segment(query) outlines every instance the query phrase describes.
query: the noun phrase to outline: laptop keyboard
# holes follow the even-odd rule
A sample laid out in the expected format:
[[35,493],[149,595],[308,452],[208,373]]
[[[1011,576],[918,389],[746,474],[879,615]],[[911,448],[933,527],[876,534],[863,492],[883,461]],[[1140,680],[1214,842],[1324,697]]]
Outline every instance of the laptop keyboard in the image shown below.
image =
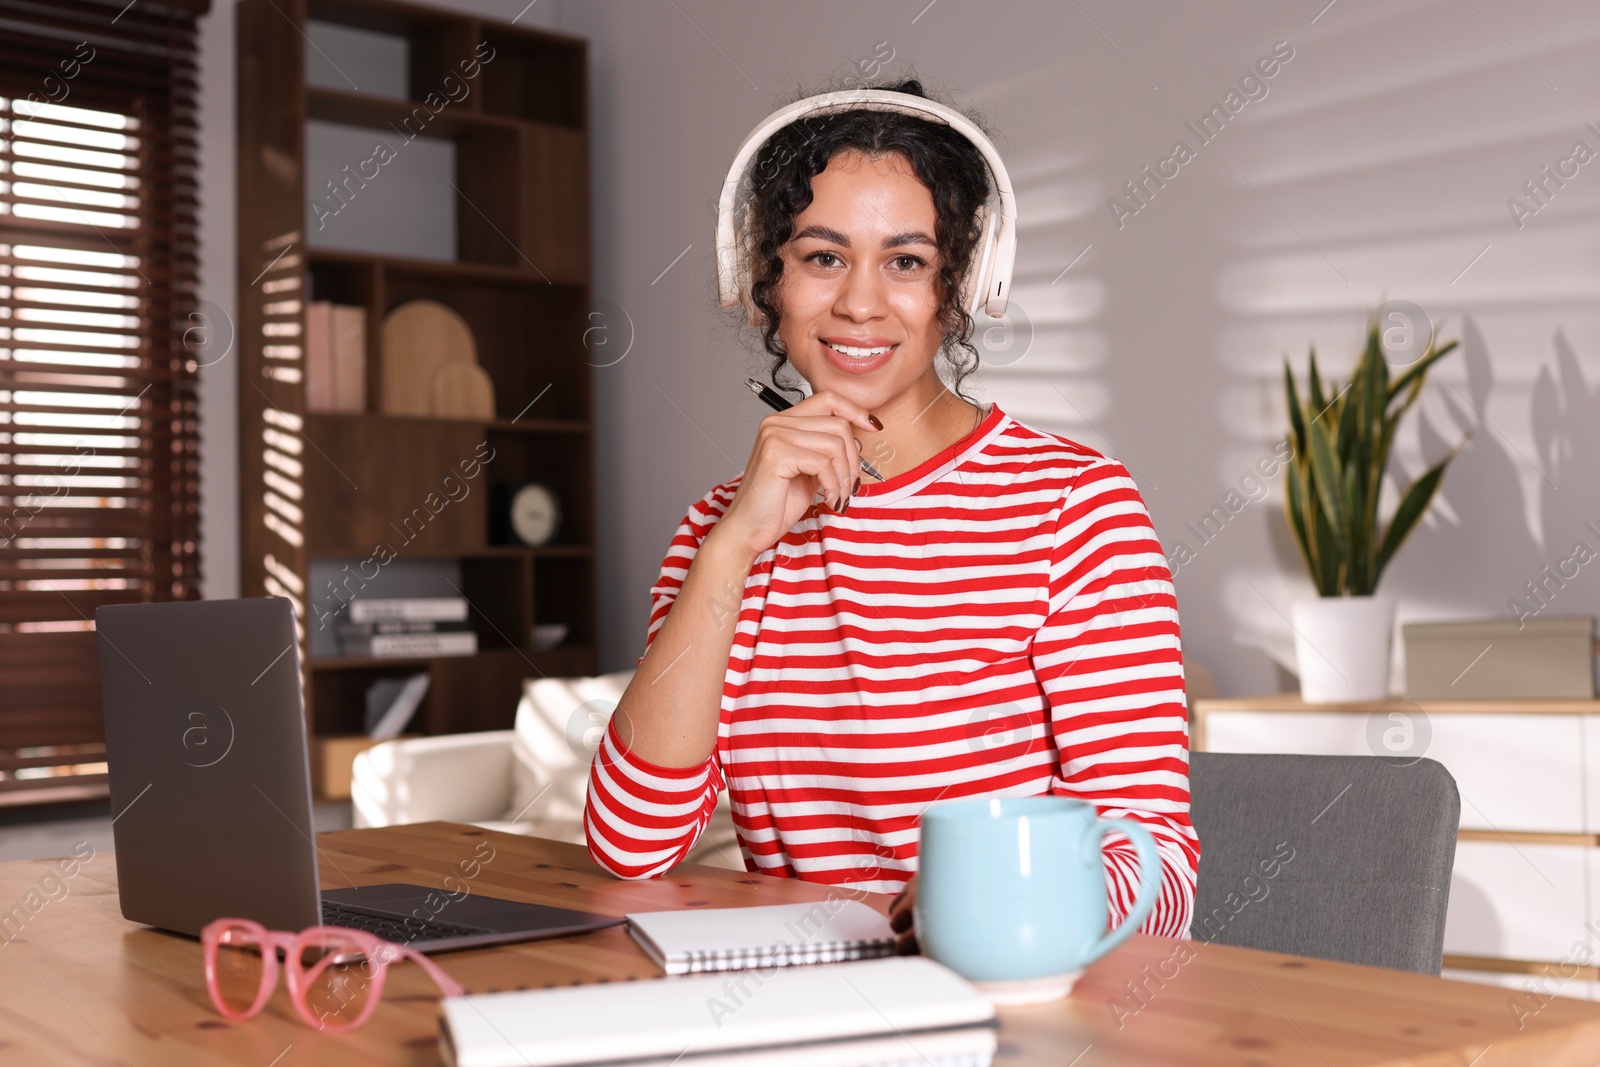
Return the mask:
[[389,941],[405,944],[415,941],[431,941],[454,937],[472,936],[492,932],[482,928],[412,918],[402,919],[371,912],[330,901],[322,901],[323,924],[363,930]]

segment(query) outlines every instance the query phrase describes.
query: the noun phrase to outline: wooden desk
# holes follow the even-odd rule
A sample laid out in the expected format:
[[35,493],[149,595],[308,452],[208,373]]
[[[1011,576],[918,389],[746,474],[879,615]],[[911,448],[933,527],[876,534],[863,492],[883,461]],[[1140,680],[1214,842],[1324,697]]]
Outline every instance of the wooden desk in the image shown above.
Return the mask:
[[[1408,1065],[1588,1067],[1600,1062],[1600,1005],[1554,998],[1519,1026],[1510,1007],[1521,995],[1484,986],[1221,946],[1186,943],[1187,963],[1174,957],[1177,942],[1137,935],[1090,970],[1065,1002],[1002,1011],[999,1064],[1059,1067],[1218,1065],[1337,1067]],[[119,916],[112,856],[94,855],[60,891],[51,861],[0,864],[0,906],[42,902],[0,954],[0,1064],[298,1067],[313,1064],[437,1064],[437,1002],[432,984],[411,964],[393,968],[383,1004],[367,1027],[345,1036],[322,1035],[298,1021],[282,988],[265,1012],[251,1023],[231,1026],[215,1015],[204,990],[199,943],[130,924]],[[402,880],[437,886],[487,841],[494,855],[471,882],[475,889],[521,899],[615,913],[645,908],[750,905],[827,899],[826,887],[703,867],[684,867],[657,881],[618,882],[598,870],[579,847],[441,823],[325,834],[320,839],[326,887]],[[659,978],[659,973],[620,927],[582,937],[442,955],[438,960],[472,992]],[[1141,1010],[1118,1018],[1107,1005],[1115,998],[1130,1006],[1125,982],[1143,982],[1149,993]],[[867,904],[886,909],[889,897],[866,895]]]

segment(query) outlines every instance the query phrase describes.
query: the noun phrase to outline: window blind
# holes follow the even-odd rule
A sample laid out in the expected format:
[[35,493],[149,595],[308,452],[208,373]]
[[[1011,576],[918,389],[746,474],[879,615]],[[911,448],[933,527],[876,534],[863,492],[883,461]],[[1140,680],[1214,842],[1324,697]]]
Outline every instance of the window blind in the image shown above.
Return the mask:
[[78,0],[0,0],[0,805],[94,794],[104,789],[104,753],[93,615],[101,605],[198,596],[197,372],[207,324],[195,314],[195,16],[205,9],[200,3]]

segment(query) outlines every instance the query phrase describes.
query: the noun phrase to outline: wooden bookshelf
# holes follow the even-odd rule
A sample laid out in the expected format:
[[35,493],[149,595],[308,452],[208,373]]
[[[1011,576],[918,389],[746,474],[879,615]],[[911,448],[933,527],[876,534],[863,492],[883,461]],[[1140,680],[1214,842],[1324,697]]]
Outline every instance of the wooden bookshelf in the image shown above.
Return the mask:
[[[239,318],[242,565],[243,595],[288,595],[300,620],[310,728],[318,736],[360,731],[365,689],[378,679],[429,669],[434,681],[412,728],[430,734],[509,728],[525,677],[586,675],[597,671],[593,443],[591,372],[578,339],[591,300],[587,120],[587,46],[581,39],[389,0],[242,0],[238,8]],[[311,218],[306,185],[306,122],[325,121],[372,128],[378,137],[392,136],[425,107],[425,136],[453,141],[456,232],[455,259],[444,261],[307,247]],[[312,563],[368,559],[380,541],[393,547],[395,560],[457,560],[480,650],[476,656],[398,660],[310,654],[320,591],[311,587]],[[394,307],[414,299],[439,300],[462,316],[474,332],[479,362],[495,385],[495,417],[480,421],[379,414],[382,393],[381,322]],[[313,299],[366,309],[368,413],[335,414],[306,410],[302,345],[292,331]],[[308,19],[404,37],[408,46],[408,100],[306,84]],[[560,500],[563,521],[552,544],[536,548],[510,542],[495,514],[507,485],[547,484]],[[493,449],[467,494],[436,514],[413,537],[397,538],[392,524],[412,511],[460,461]],[[435,110],[427,99],[475,59],[469,94]],[[570,636],[555,649],[533,649],[530,629],[546,623],[566,624]]]

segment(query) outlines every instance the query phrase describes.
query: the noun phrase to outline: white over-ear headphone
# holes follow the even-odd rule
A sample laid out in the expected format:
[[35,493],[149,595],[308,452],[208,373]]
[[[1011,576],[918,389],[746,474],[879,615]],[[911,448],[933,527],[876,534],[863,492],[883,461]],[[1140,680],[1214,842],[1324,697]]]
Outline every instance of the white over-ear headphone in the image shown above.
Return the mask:
[[977,270],[969,272],[962,285],[961,300],[974,317],[981,308],[995,319],[1006,314],[1016,250],[1016,203],[1006,169],[994,145],[971,121],[951,108],[915,95],[888,90],[866,89],[832,92],[806,98],[777,111],[755,127],[742,144],[730,168],[720,197],[716,235],[718,286],[721,306],[731,308],[744,302],[753,324],[755,313],[749,300],[750,249],[748,245],[749,209],[746,205],[744,224],[736,230],[734,219],[737,197],[748,167],[770,136],[800,117],[858,109],[890,111],[942,122],[967,138],[983,154],[999,197],[998,219],[988,205],[979,209],[981,236],[977,254]]

